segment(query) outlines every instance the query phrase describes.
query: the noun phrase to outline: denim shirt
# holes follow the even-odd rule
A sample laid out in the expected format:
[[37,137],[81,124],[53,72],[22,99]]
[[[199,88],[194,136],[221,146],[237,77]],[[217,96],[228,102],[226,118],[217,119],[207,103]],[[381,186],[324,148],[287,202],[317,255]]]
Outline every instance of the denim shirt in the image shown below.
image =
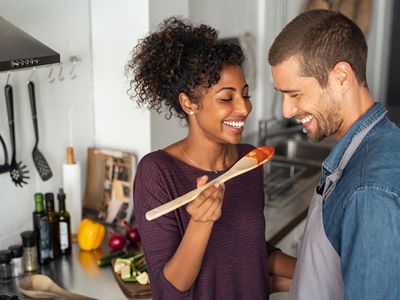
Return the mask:
[[[344,299],[400,299],[400,129],[385,116],[365,137],[345,168],[341,179],[333,192],[323,205],[323,220],[325,233],[340,257],[345,290]],[[376,103],[373,107],[358,120],[334,147],[322,166],[322,181],[336,169],[346,149],[355,135],[387,111],[380,103]]]

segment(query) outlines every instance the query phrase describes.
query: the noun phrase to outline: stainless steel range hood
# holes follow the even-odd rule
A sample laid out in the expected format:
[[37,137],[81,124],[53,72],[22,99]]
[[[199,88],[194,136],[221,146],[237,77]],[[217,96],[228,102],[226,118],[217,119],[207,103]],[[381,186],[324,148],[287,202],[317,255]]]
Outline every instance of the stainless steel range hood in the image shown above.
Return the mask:
[[58,63],[60,62],[60,55],[56,52],[33,37],[8,21],[1,17],[0,18],[0,72],[3,71],[13,70],[38,66],[49,64]]

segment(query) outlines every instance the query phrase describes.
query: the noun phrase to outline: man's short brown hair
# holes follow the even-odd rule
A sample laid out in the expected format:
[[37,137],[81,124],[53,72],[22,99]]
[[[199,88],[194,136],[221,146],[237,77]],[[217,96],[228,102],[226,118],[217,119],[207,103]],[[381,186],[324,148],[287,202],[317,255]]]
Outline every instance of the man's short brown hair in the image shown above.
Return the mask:
[[276,66],[292,56],[299,56],[302,76],[312,77],[316,78],[322,88],[327,86],[329,72],[332,70],[337,63],[343,61],[350,64],[359,83],[367,88],[366,73],[367,54],[368,50],[366,41],[362,32],[356,24],[348,18],[339,12],[327,10],[312,10],[301,14],[291,21],[276,38],[269,51],[268,60],[271,66]]

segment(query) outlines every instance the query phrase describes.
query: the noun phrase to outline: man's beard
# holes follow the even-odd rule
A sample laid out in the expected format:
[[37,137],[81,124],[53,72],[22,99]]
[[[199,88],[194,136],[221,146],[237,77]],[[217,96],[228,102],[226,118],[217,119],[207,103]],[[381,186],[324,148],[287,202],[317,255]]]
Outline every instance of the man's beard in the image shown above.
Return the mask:
[[325,138],[334,134],[338,131],[341,126],[343,122],[343,117],[341,113],[342,108],[340,104],[334,97],[328,88],[327,88],[323,95],[321,99],[321,104],[324,105],[322,111],[311,114],[316,122],[316,128],[314,132],[308,132],[308,137],[312,140],[316,142],[320,142]]

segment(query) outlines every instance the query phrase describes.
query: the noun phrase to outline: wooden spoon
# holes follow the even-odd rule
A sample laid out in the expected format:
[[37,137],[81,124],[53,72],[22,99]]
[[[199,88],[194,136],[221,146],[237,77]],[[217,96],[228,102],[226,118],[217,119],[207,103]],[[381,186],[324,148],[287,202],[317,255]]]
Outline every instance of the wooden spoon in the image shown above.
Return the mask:
[[235,177],[251,170],[263,164],[272,158],[275,152],[274,147],[262,146],[253,150],[247,154],[237,162],[226,172],[213,180],[202,186],[192,191],[151,210],[146,213],[146,219],[149,221],[153,220],[186,204],[194,200],[200,193],[211,185],[215,183],[223,183]]
[[39,274],[35,274],[26,277],[20,280],[18,288],[25,295],[32,298],[53,298],[58,297],[62,299],[92,300],[96,300],[97,299],[78,294],[70,292],[64,289],[59,286],[51,279],[47,276]]

